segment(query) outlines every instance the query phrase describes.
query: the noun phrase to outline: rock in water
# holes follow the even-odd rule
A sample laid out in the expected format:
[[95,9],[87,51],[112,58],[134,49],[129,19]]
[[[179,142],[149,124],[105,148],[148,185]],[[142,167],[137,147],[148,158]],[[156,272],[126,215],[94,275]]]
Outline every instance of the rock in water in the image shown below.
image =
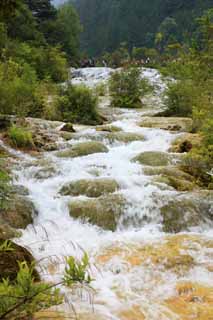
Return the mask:
[[83,180],[74,181],[62,187],[61,191],[59,192],[63,195],[69,195],[74,196],[85,195],[89,197],[98,197],[102,195],[112,193],[116,191],[119,187],[118,183],[113,179],[107,178],[101,178],[99,179],[91,180],[81,179]]
[[106,137],[111,143],[117,141],[125,143],[128,143],[136,141],[144,141],[145,139],[143,135],[142,134],[138,134],[129,132],[111,132],[113,133],[109,133]]
[[134,158],[133,159],[134,162],[138,162],[143,165],[152,166],[166,166],[170,164],[171,164],[171,155],[167,154],[169,153],[162,152],[148,151],[140,154]]
[[213,225],[212,221],[213,215],[212,204],[213,206],[213,201],[209,201],[213,198],[213,193],[210,191],[202,191],[200,192],[194,193],[190,196],[184,195],[177,196],[169,201],[166,205],[161,208],[161,213],[163,220],[163,230],[166,232],[171,232],[176,233],[189,230],[192,227],[198,227],[206,224],[209,225]]
[[115,231],[117,226],[118,221],[122,214],[125,207],[125,202],[124,198],[120,195],[109,195],[107,196],[103,196],[99,198],[95,199],[83,200],[78,200],[72,201],[69,205],[69,211],[71,216],[75,218],[79,218],[83,220],[87,221],[92,224],[94,224],[106,230]]
[[108,148],[103,144],[100,142],[91,141],[87,142],[84,142],[73,145],[72,148],[64,150],[64,151],[57,152],[56,155],[59,157],[71,158],[89,155],[89,154],[100,153],[104,153],[108,152]]

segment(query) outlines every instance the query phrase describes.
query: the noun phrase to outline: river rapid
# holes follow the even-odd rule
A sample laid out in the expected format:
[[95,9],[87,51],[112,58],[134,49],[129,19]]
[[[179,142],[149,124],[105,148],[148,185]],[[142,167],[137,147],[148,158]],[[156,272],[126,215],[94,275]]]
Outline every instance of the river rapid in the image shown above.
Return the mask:
[[[80,258],[85,250],[90,258],[93,290],[71,289],[61,288],[66,297],[66,304],[55,309],[66,314],[65,318],[71,319],[71,302],[80,319],[113,320],[137,320],[202,319],[208,320],[213,319],[212,310],[208,313],[212,299],[213,272],[212,261],[213,250],[212,227],[207,223],[177,234],[164,233],[160,208],[170,200],[178,196],[179,192],[163,184],[153,183],[153,177],[144,174],[144,166],[131,160],[141,152],[154,151],[167,152],[174,140],[182,134],[159,129],[142,127],[137,124],[144,116],[154,114],[163,108],[163,95],[166,85],[157,71],[145,68],[142,73],[155,87],[154,95],[145,98],[146,108],[139,110],[110,110],[108,97],[101,98],[100,110],[109,117],[111,125],[118,127],[125,132],[143,135],[145,139],[141,141],[131,141],[127,143],[119,141],[110,141],[94,127],[86,126],[74,126],[77,131],[73,139],[66,141],[59,139],[58,144],[60,149],[82,142],[93,140],[103,142],[109,151],[75,158],[58,158],[55,152],[44,152],[38,158],[20,153],[14,169],[14,183],[28,187],[30,197],[39,213],[34,219],[34,224],[25,229],[21,238],[16,240],[20,244],[30,249],[37,261],[42,278],[47,281],[59,282],[63,273],[65,257],[71,255]],[[68,206],[73,197],[60,195],[59,190],[67,183],[82,179],[96,179],[101,178],[111,178],[117,181],[119,188],[115,193],[123,196],[126,201],[126,205],[115,232],[105,230],[70,216]],[[73,83],[83,83],[91,87],[107,80],[112,70],[103,68],[92,68],[74,71]],[[38,173],[48,166],[53,168],[53,174],[38,178]],[[87,196],[81,195],[76,199],[85,200]]]

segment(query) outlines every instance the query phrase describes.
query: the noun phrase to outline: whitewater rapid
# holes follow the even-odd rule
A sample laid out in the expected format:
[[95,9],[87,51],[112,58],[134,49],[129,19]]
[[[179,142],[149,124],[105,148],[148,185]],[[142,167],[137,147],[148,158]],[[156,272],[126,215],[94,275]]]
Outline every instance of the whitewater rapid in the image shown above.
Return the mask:
[[[30,249],[34,256],[39,262],[39,269],[44,280],[57,282],[61,279],[64,267],[64,257],[71,255],[80,258],[85,250],[89,254],[94,280],[92,286],[95,290],[92,306],[87,293],[83,298],[74,292],[64,289],[68,297],[74,303],[76,310],[82,314],[83,319],[124,319],[119,312],[124,308],[130,308],[135,305],[140,305],[147,319],[179,319],[159,302],[175,294],[175,286],[178,276],[169,270],[165,271],[156,267],[152,263],[138,267],[131,268],[116,254],[111,260],[98,267],[96,257],[102,254],[106,248],[114,247],[131,251],[131,247],[143,245],[152,245],[163,242],[166,234],[162,232],[162,219],[160,213],[160,208],[172,196],[176,195],[177,191],[160,187],[150,182],[152,178],[143,174],[143,166],[130,160],[143,151],[167,151],[178,134],[158,129],[141,128],[137,123],[145,114],[150,114],[150,110],[121,110],[111,124],[122,129],[123,131],[141,134],[145,137],[145,141],[136,141],[129,143],[116,142],[110,143],[105,137],[101,140],[109,149],[108,153],[94,154],[73,159],[56,157],[55,152],[45,152],[39,159],[27,156],[21,159],[14,170],[15,182],[28,188],[31,199],[35,205],[38,213],[34,218],[34,224],[27,227],[18,242]],[[65,197],[58,194],[61,187],[67,183],[81,179],[95,179],[94,172],[101,178],[114,178],[121,188],[115,193],[121,194],[126,199],[127,203],[123,216],[118,225],[116,232],[104,231],[97,227],[72,218],[69,214],[68,204],[72,197]],[[94,86],[101,81],[107,81],[112,70],[95,68],[81,70],[81,76],[73,79],[73,83],[84,83],[90,86]],[[162,107],[162,94],[166,86],[157,71],[148,69],[142,73],[155,87],[155,95],[152,99],[153,108],[152,112]],[[68,141],[65,145],[72,145],[76,143],[90,140],[98,135],[97,131],[91,127],[81,127],[78,133],[78,139]],[[210,277],[201,266],[200,269],[194,268],[187,276],[187,280],[201,280],[209,285]],[[37,175],[46,163],[54,169],[54,175],[44,179],[37,179]],[[130,320],[138,320],[143,318],[129,316]],[[78,198],[85,199],[85,195]],[[203,230],[197,230],[202,234]],[[200,254],[200,260],[204,253]]]

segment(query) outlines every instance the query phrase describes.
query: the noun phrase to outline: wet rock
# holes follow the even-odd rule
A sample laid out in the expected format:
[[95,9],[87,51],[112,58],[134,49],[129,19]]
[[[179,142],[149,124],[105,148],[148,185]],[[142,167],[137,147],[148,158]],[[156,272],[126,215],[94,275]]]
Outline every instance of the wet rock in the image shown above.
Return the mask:
[[65,157],[65,158],[69,157],[73,158],[76,157],[85,156],[90,154],[99,153],[104,153],[108,152],[108,148],[103,144],[100,142],[90,141],[88,142],[84,142],[73,145],[72,148],[63,151],[59,151],[56,155],[59,157]]
[[102,195],[112,193],[116,191],[119,187],[118,183],[113,179],[107,178],[100,178],[102,179],[88,180],[84,179],[76,181],[73,182],[64,186],[59,192],[63,195],[70,195],[74,196],[85,195],[89,197],[98,197]]
[[70,123],[66,123],[61,127],[60,131],[68,132],[72,133],[76,132],[72,124]]
[[29,192],[27,188],[21,185],[13,185],[11,188],[10,192],[14,194],[17,194],[23,196],[28,196],[29,194]]
[[199,188],[196,184],[192,176],[184,172],[177,167],[173,166],[170,166],[166,167],[156,167],[144,168],[143,173],[152,176],[156,176],[153,180],[154,182],[166,184],[171,187],[179,191],[190,191],[194,189]]
[[9,239],[21,236],[21,233],[18,231],[14,229],[7,223],[1,218],[3,217],[0,217],[0,239],[6,240]]
[[125,202],[124,198],[120,195],[110,195],[106,196],[103,196],[99,198],[95,199],[83,200],[78,200],[72,201],[69,205],[69,211],[71,216],[75,218],[79,218],[107,230],[115,231],[118,221],[121,216],[125,206]]
[[68,141],[72,139],[73,137],[73,133],[69,132],[62,131],[61,130],[60,135],[64,140]]
[[111,125],[104,125],[102,126],[98,126],[96,127],[96,131],[111,132],[121,132],[122,130],[121,128]]
[[29,224],[33,223],[33,218],[37,213],[37,212],[32,202],[27,198],[23,196],[15,195],[9,199],[6,209],[1,210],[1,214],[0,212],[2,218],[10,227],[15,228],[19,228],[23,229],[27,227]]
[[164,175],[154,178],[153,182],[162,183],[167,185],[177,190],[178,191],[191,191],[195,188],[195,184],[186,180]]
[[117,141],[121,142],[128,143],[136,141],[144,141],[145,139],[143,135],[142,134],[138,134],[129,132],[111,132],[113,133],[109,133],[106,137],[111,143]]
[[209,225],[213,224],[212,222],[213,214],[212,205],[213,193],[209,192],[200,192],[196,193],[192,193],[191,196],[187,195],[181,195],[177,196],[169,201],[166,205],[161,208],[161,213],[163,220],[163,230],[166,232],[172,232],[176,233],[189,230],[192,227],[197,227],[205,224]]
[[134,162],[138,162],[143,165],[152,166],[166,166],[170,164],[171,164],[171,155],[168,155],[170,154],[163,152],[159,152],[151,151],[149,152],[144,152],[140,154],[134,158],[133,159]]
[[[0,280],[8,278],[11,281],[15,280],[17,275],[17,273],[19,270],[18,262],[23,262],[25,261],[30,266],[33,261],[34,263],[34,259],[30,252],[26,249],[14,243],[10,243],[12,244],[13,251],[0,251]],[[33,275],[34,279],[38,281],[40,280],[40,278],[38,273],[34,268]],[[4,241],[5,240],[0,240],[0,245],[2,245]]]
[[139,126],[144,127],[161,129],[166,130],[182,132],[191,132],[193,127],[193,124],[192,119],[188,118],[168,117],[144,117],[139,124]]
[[50,166],[43,168],[38,171],[34,174],[34,178],[37,179],[42,180],[50,178],[56,175],[57,171],[55,167],[53,166]]

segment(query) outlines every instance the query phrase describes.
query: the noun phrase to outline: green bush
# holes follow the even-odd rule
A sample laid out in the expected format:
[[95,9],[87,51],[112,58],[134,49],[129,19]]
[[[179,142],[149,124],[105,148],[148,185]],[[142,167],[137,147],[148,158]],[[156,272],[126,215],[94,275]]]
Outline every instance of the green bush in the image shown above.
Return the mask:
[[[7,279],[3,279],[0,283],[0,319],[13,320],[31,319],[36,312],[41,311],[62,303],[63,301],[63,296],[57,288],[60,285],[72,287],[77,284],[81,285],[82,289],[90,284],[92,280],[89,271],[89,267],[90,267],[88,255],[85,253],[81,261],[69,256],[66,260],[66,265],[63,278],[58,283],[52,284],[40,282],[36,282],[33,275],[35,264],[28,265],[26,262],[19,262],[19,271],[15,280],[11,282]],[[4,251],[9,252],[14,250],[10,242],[6,241],[1,246],[0,251]]]
[[61,115],[62,120],[75,123],[87,124],[92,125],[101,123],[100,115],[99,117],[97,110],[98,99],[90,89],[84,86],[80,85],[80,86],[69,85],[62,90],[61,95],[58,100],[58,109]]
[[8,137],[10,142],[14,147],[19,148],[23,148],[30,149],[34,147],[34,144],[32,134],[30,131],[25,128],[21,127],[18,127],[14,125],[8,130]]
[[199,88],[195,88],[193,82],[189,80],[187,81],[178,81],[171,84],[169,86],[166,93],[166,103],[167,109],[164,114],[167,116],[187,117],[191,117],[192,115],[193,108],[197,104],[198,94],[200,94],[196,91],[200,89]]
[[10,183],[10,178],[8,173],[4,168],[3,162],[1,160],[0,165],[0,210],[4,208],[6,204],[8,196],[9,196],[10,190],[10,186],[9,181]]
[[5,114],[12,114],[20,116],[25,116],[29,114],[32,109],[40,109],[40,101],[36,98],[35,93],[38,84],[36,74],[34,70],[27,64],[21,65],[11,60],[7,62],[0,64],[0,113]]
[[107,93],[107,84],[105,83],[100,83],[96,85],[94,89],[94,92],[97,97],[102,97],[106,95]]
[[129,67],[116,72],[112,74],[110,81],[110,87],[109,85],[110,93],[112,98],[111,105],[112,107],[129,108],[140,108],[142,105],[141,98],[146,94],[149,87],[148,83],[145,79],[141,80],[141,73],[139,68]]

